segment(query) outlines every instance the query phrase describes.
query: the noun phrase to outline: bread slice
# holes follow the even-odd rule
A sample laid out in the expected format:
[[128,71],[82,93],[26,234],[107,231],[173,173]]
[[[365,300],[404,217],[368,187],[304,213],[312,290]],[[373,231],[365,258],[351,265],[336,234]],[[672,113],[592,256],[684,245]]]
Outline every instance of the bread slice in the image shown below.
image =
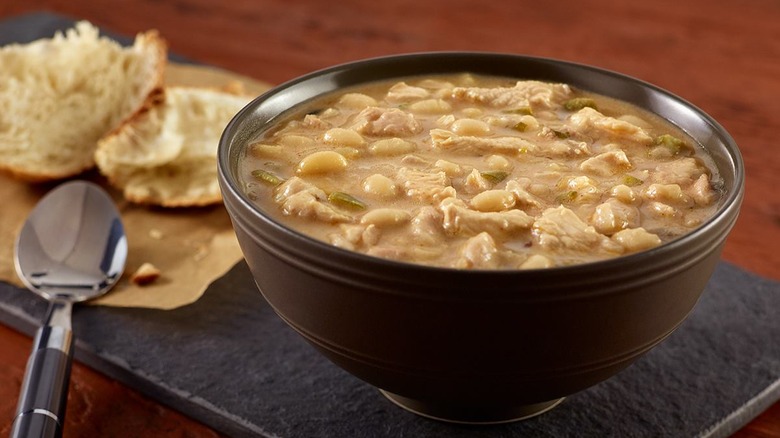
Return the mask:
[[95,156],[98,167],[112,185],[122,190],[125,198],[132,202],[170,207],[201,206],[221,202],[221,196],[217,180],[217,148],[222,132],[233,116],[251,100],[250,96],[210,88],[192,87],[165,87],[164,99],[145,112],[138,113],[119,128],[100,141]]
[[155,30],[137,35],[132,47],[124,47],[109,38],[100,36],[97,28],[84,20],[72,28],[49,39],[42,39],[26,44],[13,44],[0,48],[0,160],[0,168],[22,179],[34,181],[56,180],[76,175],[94,166],[94,153],[99,139],[133,114],[154,101],[161,91],[167,53],[167,45]]

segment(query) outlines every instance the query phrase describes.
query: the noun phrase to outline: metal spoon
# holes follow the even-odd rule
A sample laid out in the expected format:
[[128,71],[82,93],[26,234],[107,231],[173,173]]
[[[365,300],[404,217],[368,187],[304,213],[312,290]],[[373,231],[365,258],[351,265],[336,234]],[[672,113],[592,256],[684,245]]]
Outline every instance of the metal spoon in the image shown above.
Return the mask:
[[66,404],[72,356],[71,308],[73,303],[90,299],[106,293],[119,279],[124,268],[127,254],[127,241],[119,214],[111,198],[97,185],[81,180],[60,185],[45,196],[32,211],[17,238],[15,249],[15,266],[20,278],[30,290],[47,299],[50,305],[42,327],[36,333],[33,350],[28,361],[11,437],[61,437]]

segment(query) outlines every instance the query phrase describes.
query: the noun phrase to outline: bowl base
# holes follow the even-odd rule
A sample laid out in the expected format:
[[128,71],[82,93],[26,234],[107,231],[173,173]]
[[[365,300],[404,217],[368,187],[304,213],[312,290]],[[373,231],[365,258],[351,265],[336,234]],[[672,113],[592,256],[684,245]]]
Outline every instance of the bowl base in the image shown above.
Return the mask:
[[392,402],[403,409],[424,417],[445,422],[464,424],[497,424],[515,422],[531,418],[546,412],[552,409],[562,402],[564,398],[539,403],[520,405],[496,407],[489,407],[425,401],[412,399],[379,389],[381,393]]

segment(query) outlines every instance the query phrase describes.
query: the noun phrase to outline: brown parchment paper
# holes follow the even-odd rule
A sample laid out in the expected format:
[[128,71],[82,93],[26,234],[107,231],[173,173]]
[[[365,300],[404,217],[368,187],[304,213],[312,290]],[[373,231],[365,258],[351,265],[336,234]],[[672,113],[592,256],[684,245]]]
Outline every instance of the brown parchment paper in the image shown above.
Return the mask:
[[[113,197],[121,214],[128,240],[128,258],[124,275],[117,285],[107,295],[89,302],[95,305],[173,309],[196,301],[213,281],[222,276],[242,258],[228,215],[221,204],[202,208],[167,209],[131,204],[124,200],[121,193],[111,188],[95,170],[78,177],[100,184]],[[0,173],[0,280],[23,287],[16,274],[13,259],[15,238],[29,213],[43,196],[58,184],[31,184],[15,180],[9,176]],[[166,84],[175,85],[223,87],[234,81],[240,82],[248,93],[258,95],[271,87],[267,84],[222,70],[208,67],[170,63],[166,71]],[[161,276],[154,282],[141,287],[129,281],[131,274],[144,262],[151,263],[161,271]]]

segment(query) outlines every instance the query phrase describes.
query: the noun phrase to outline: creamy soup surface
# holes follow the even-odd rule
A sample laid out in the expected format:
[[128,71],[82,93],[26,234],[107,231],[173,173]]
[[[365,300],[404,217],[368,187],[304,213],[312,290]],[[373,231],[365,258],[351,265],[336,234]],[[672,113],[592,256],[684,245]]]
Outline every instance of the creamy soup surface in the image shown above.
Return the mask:
[[695,141],[665,120],[628,104],[561,84],[461,74],[443,76],[411,77],[389,82],[377,82],[320,98],[295,111],[250,143],[240,161],[241,184],[247,194],[266,214],[300,232],[345,249],[392,260],[465,269],[533,269],[593,262],[649,249],[689,232],[714,214],[720,197],[720,181],[712,161]]

